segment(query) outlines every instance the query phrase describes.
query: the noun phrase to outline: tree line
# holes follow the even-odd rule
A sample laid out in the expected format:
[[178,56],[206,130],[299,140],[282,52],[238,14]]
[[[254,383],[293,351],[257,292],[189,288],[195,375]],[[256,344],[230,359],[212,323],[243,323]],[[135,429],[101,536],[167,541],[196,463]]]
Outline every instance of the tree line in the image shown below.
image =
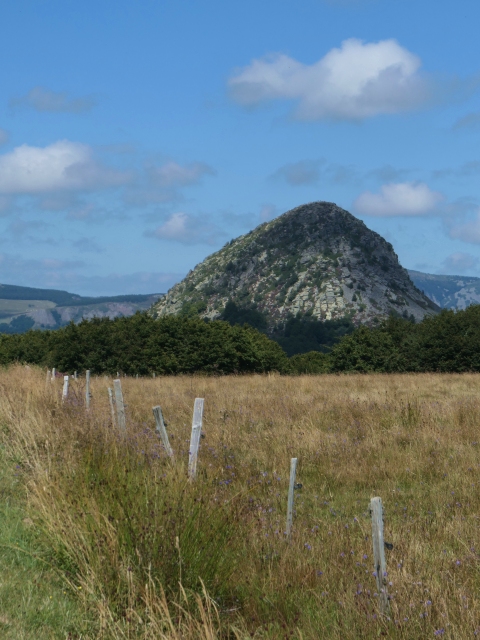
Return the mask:
[[[90,370],[96,374],[121,372],[130,375],[197,373],[216,374],[279,372],[285,374],[305,373],[378,372],[457,372],[480,371],[480,305],[473,305],[462,311],[446,310],[417,324],[397,317],[390,317],[374,328],[362,326],[343,336],[339,330],[336,344],[331,348],[325,346],[307,353],[298,353],[289,358],[280,345],[262,332],[246,324],[233,326],[225,321],[206,322],[199,318],[167,316],[155,319],[145,312],[121,319],[96,318],[50,331],[31,330],[22,334],[0,335],[0,366],[16,362],[40,365],[66,372]],[[292,325],[296,331],[302,323]]]

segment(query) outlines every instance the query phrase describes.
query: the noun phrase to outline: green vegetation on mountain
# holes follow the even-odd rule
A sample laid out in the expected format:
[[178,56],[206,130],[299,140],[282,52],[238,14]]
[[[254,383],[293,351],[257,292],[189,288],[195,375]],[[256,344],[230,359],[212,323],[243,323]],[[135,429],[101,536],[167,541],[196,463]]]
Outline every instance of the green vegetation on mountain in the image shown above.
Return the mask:
[[272,336],[282,330],[291,318],[304,317],[317,321],[348,320],[355,324],[372,324],[393,314],[418,321],[439,311],[438,306],[415,287],[389,243],[348,212],[329,202],[314,202],[294,209],[240,237],[227,243],[221,250],[209,256],[153,306],[152,313],[156,316],[177,315],[198,316],[209,319],[225,318],[231,321],[233,303],[243,315],[244,321],[254,324]]

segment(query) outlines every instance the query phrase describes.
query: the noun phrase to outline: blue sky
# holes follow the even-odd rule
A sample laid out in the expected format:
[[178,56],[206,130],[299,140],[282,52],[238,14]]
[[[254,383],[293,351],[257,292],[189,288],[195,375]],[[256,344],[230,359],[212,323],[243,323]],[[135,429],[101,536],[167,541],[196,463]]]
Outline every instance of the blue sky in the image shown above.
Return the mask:
[[86,295],[163,292],[225,242],[300,204],[316,200],[332,201],[352,212],[392,243],[404,267],[430,272],[480,276],[480,62],[478,36],[480,5],[462,0],[241,0],[118,0],[114,3],[103,0],[17,0],[0,6],[0,282],[29,286],[61,288]]

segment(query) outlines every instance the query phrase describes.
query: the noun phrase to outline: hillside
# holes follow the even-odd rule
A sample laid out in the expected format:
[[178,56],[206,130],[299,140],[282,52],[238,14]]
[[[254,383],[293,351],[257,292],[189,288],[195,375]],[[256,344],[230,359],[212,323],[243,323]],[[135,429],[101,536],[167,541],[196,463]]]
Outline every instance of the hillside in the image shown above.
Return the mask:
[[267,331],[271,332],[290,318],[298,315],[323,321],[350,318],[356,325],[376,323],[379,318],[393,314],[418,320],[438,312],[438,306],[415,287],[390,244],[351,214],[332,203],[316,202],[300,206],[228,243],[219,251],[209,256],[155,304],[152,310],[155,315],[192,314],[211,319],[222,317],[229,302],[242,309],[260,314],[265,320]]
[[0,333],[17,333],[25,331],[31,328],[46,328],[53,329],[63,326],[71,321],[77,322],[95,317],[107,317],[111,319],[116,317],[133,315],[138,310],[143,311],[149,309],[161,294],[85,297],[60,290],[44,289],[0,284]]
[[464,309],[470,305],[480,303],[480,278],[474,277],[457,276],[435,275],[409,270],[408,272],[415,285],[429,298],[438,305],[443,308]]

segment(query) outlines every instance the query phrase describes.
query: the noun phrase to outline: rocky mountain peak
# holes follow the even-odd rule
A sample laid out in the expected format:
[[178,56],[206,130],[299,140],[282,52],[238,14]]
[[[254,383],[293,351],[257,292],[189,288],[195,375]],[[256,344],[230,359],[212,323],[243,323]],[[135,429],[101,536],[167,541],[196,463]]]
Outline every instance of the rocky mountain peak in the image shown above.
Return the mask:
[[356,324],[371,324],[392,313],[421,320],[424,316],[436,314],[440,308],[414,286],[407,272],[400,264],[391,244],[347,211],[330,202],[312,202],[295,208],[226,244],[221,250],[209,256],[153,306],[156,315],[195,313],[210,319],[219,318],[230,299],[240,308],[254,309],[263,314],[270,329],[283,323],[291,316],[299,314],[322,320],[338,319],[347,316]]

